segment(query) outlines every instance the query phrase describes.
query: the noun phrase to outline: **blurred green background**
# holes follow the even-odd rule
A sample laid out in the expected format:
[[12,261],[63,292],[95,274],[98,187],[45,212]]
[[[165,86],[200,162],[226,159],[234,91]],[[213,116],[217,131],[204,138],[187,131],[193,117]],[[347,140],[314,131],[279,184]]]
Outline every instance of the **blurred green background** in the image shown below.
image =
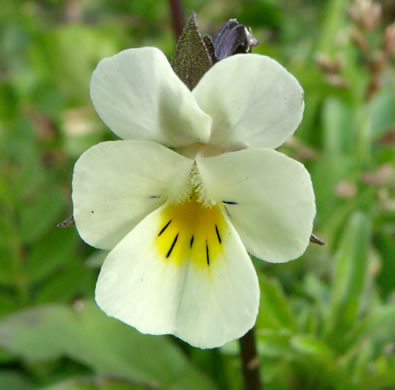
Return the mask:
[[[242,388],[237,341],[213,351],[197,350],[170,337],[145,336],[100,312],[93,302],[95,282],[104,254],[83,244],[74,228],[59,229],[55,226],[71,214],[70,186],[73,164],[81,153],[93,144],[114,137],[95,114],[88,95],[90,75],[99,60],[126,48],[151,45],[161,48],[170,58],[174,51],[175,41],[168,1],[161,0],[59,0],[13,1],[1,0],[0,5],[0,390],[187,389],[237,390]],[[213,34],[229,17],[251,27],[261,43],[254,51],[274,57],[298,78],[305,90],[306,106],[304,120],[295,135],[281,150],[304,163],[312,175],[317,201],[316,234],[329,244],[324,247],[311,245],[302,258],[284,265],[273,265],[253,259],[260,278],[262,294],[257,334],[261,373],[267,390],[300,389],[395,390],[395,201],[394,197],[395,127],[395,76],[393,67],[395,46],[394,1],[300,0],[186,0],[182,2],[186,14],[197,10],[201,32]]]

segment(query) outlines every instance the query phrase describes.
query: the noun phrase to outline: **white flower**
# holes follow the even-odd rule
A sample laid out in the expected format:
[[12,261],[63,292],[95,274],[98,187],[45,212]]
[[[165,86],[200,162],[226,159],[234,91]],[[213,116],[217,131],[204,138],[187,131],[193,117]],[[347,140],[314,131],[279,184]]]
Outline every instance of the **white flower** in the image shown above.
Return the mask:
[[260,55],[236,55],[219,62],[210,69],[192,92],[176,76],[163,53],[154,48],[129,49],[101,61],[93,74],[91,84],[91,98],[99,115],[112,131],[124,140],[100,143],[86,151],[75,164],[73,180],[74,217],[79,234],[90,245],[111,251],[102,266],[96,289],[96,301],[103,311],[145,333],[156,334],[173,334],[193,345],[203,348],[217,347],[246,333],[255,324],[259,303],[259,288],[257,276],[248,253],[270,262],[281,263],[300,256],[308,245],[315,213],[314,195],[310,177],[303,165],[274,150],[293,133],[301,120],[304,106],[302,89],[296,79],[274,60]]

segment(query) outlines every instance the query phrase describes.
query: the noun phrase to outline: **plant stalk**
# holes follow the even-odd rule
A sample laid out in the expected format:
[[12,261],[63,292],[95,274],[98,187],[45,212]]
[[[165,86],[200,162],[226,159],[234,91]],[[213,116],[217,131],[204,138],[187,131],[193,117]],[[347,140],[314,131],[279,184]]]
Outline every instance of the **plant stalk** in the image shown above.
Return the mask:
[[170,9],[171,13],[172,25],[176,40],[178,39],[178,38],[181,34],[183,30],[185,22],[185,15],[183,7],[181,0],[169,0]]
[[255,333],[255,327],[250,330],[239,340],[240,344],[240,355],[242,367],[242,373],[244,381],[245,390],[263,390],[263,384],[261,383],[260,370],[260,361],[259,356],[257,353]]

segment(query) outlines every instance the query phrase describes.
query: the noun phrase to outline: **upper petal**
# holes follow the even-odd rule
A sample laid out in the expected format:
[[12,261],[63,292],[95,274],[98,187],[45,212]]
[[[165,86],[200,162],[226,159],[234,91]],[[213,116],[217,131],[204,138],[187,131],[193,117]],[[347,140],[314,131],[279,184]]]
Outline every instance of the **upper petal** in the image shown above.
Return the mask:
[[273,149],[249,149],[198,160],[198,166],[204,185],[209,196],[222,204],[239,234],[248,251],[257,257],[272,262],[284,262],[300,256],[305,250],[309,242],[315,211],[315,201],[313,189],[309,174],[302,164],[274,150]]
[[[259,287],[257,277],[251,261],[237,233],[227,219],[217,208],[215,210],[201,209],[199,215],[199,207],[184,204],[177,207],[166,205],[150,214],[112,250],[103,264],[96,287],[96,302],[107,314],[135,327],[143,333],[158,334],[174,334],[192,345],[202,348],[211,348],[219,346],[246,333],[255,324],[259,303]],[[189,223],[193,219],[194,224]]]
[[145,141],[110,141],[101,143],[87,150],[75,164],[72,184],[73,214],[79,234],[90,245],[104,249],[111,249],[139,222],[148,214],[166,201],[171,192],[177,192],[184,184],[187,178],[193,162],[161,145]]
[[147,140],[154,141],[169,146],[178,146],[185,145],[195,142],[207,142],[210,132],[211,118],[199,108],[192,94],[181,80],[177,77],[163,53],[158,49],[148,47],[144,48],[125,50],[113,56],[100,61],[92,76],[90,88],[91,99],[97,112],[101,118],[114,133],[125,139]]
[[213,118],[212,134],[209,143],[231,149],[238,149],[248,147],[264,147],[275,148],[279,146],[294,132],[301,121],[304,108],[303,91],[297,80],[287,70],[274,60],[262,55],[249,54],[247,55],[235,55],[219,62],[205,74],[193,92],[200,107]]

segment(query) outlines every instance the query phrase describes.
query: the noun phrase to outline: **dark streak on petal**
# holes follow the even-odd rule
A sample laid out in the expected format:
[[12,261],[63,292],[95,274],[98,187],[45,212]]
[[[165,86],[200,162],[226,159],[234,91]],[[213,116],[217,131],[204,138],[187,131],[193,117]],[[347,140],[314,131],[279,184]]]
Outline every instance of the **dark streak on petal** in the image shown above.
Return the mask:
[[171,219],[161,230],[158,235],[158,237],[163,233],[170,224],[172,221]]
[[148,198],[155,199],[156,199],[161,197],[158,195],[152,195]]
[[208,247],[207,239],[206,242],[206,255],[207,265],[210,265],[209,248]]
[[177,241],[179,234],[178,232],[174,239],[172,244],[166,256],[166,258],[170,257],[171,253],[172,252],[175,245]]
[[215,228],[218,240],[221,245],[222,241],[218,228],[216,224],[215,227]]
[[238,203],[239,202],[233,201],[229,201],[223,200],[222,203],[230,205],[237,205]]
[[190,248],[192,248],[194,240],[194,235],[192,235],[190,242]]

